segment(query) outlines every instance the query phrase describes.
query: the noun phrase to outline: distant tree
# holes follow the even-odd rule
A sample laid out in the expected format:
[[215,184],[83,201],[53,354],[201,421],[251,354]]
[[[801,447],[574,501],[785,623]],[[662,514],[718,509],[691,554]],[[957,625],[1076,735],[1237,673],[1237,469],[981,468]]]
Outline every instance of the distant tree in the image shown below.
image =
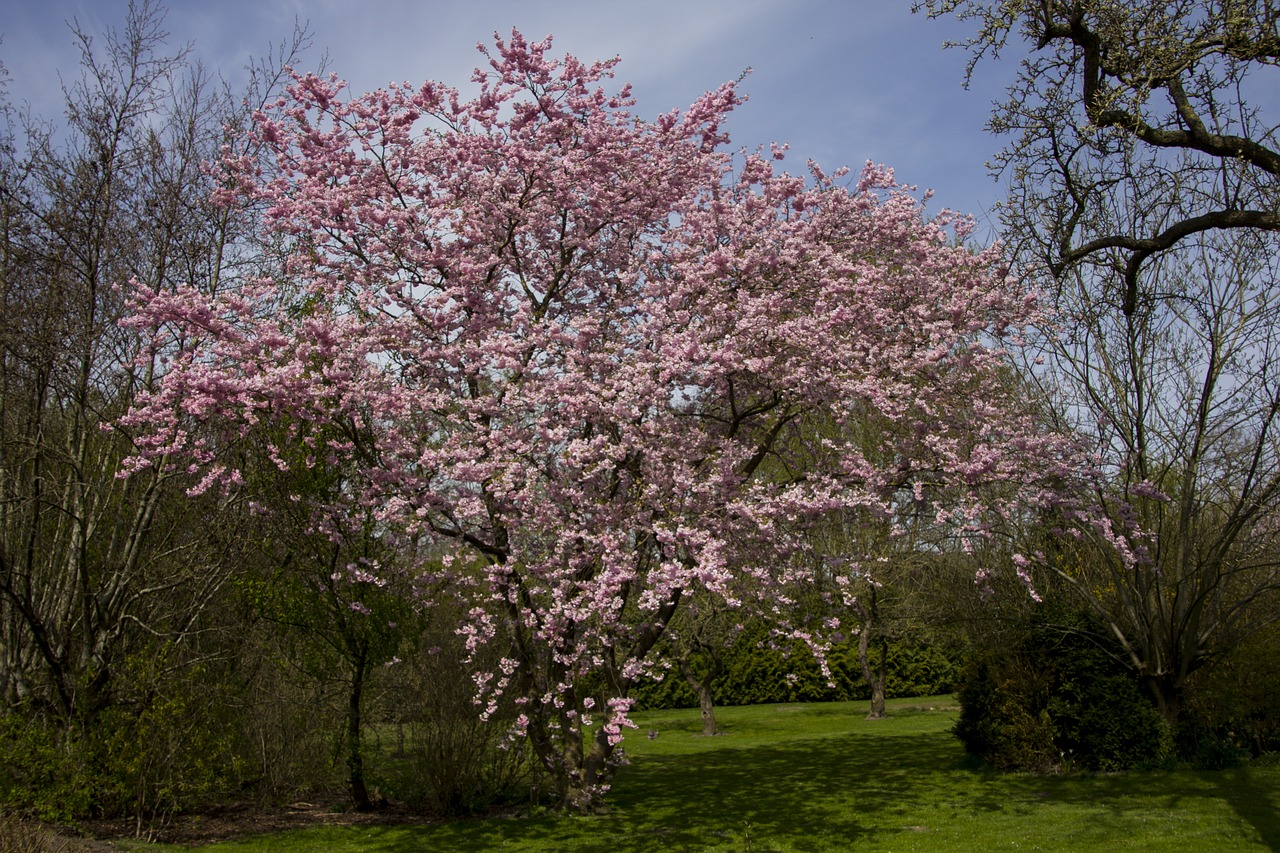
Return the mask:
[[1013,261],[1055,296],[1059,324],[1040,340],[1048,365],[1037,373],[1058,407],[1061,423],[1092,438],[1104,472],[1095,498],[1103,509],[1085,547],[1067,543],[1048,560],[1117,639],[1169,722],[1177,721],[1187,678],[1273,618],[1276,610],[1259,602],[1280,590],[1280,423],[1280,300],[1280,123],[1273,94],[1280,55],[1280,10],[1272,0],[1129,2],[1118,0],[930,0],[916,5],[934,15],[953,13],[978,22],[979,32],[966,42],[975,63],[1021,38],[1028,50],[1017,80],[989,123],[994,132],[1012,137],[994,163],[1011,191],[998,213]]
[[[284,440],[325,460],[357,460],[344,494],[405,546],[436,548],[453,591],[471,602],[463,629],[474,648],[503,643],[500,665],[475,674],[483,704],[514,694],[523,731],[569,807],[591,808],[606,788],[634,684],[652,671],[656,646],[688,595],[705,593],[735,607],[752,593],[775,620],[785,620],[798,568],[789,558],[812,521],[841,505],[888,512],[894,496],[927,481],[939,524],[977,536],[983,514],[1051,499],[1065,470],[1061,439],[1028,423],[999,378],[1009,354],[997,346],[1038,316],[1034,298],[994,268],[997,251],[973,253],[956,244],[968,224],[948,214],[930,219],[885,169],[867,168],[853,187],[815,168],[808,180],[779,173],[766,154],[725,154],[722,122],[740,100],[729,84],[651,122],[632,116],[629,90],[603,91],[613,63],[587,65],[513,33],[478,73],[472,101],[438,83],[391,88],[346,100],[337,81],[299,75],[286,98],[257,118],[253,137],[270,151],[270,168],[230,157],[235,199],[265,204],[265,226],[293,247],[289,278],[252,281],[233,293],[153,290],[140,297],[134,327],[153,330],[156,356],[168,359],[164,379],[122,422],[147,436],[129,467],[137,476],[195,464],[211,489],[241,480],[230,449],[264,420],[285,424]],[[894,454],[871,454],[837,436],[804,447],[803,465],[786,438],[810,417],[839,424],[856,410],[875,410],[894,423]],[[976,488],[988,480],[1017,484],[1015,500],[992,508]],[[195,426],[221,430],[222,442],[198,442]]]
[[715,715],[715,684],[726,671],[728,647],[737,633],[737,622],[743,617],[738,608],[729,607],[721,600],[709,595],[690,596],[674,621],[668,625],[667,636],[670,648],[667,656],[673,658],[678,671],[698,700],[702,725],[702,736],[714,736],[720,734]]
[[[816,596],[807,596],[813,603],[811,621],[837,617],[844,628],[856,633],[855,651],[858,668],[870,692],[869,720],[885,717],[891,643],[915,634],[917,640],[929,635],[925,625],[934,617],[918,594],[923,579],[937,574],[945,554],[962,558],[970,586],[978,565],[989,565],[971,558],[975,540],[955,541],[952,526],[937,521],[940,505],[927,478],[916,481],[911,490],[899,490],[883,505],[872,507],[842,507],[831,512],[808,532],[803,558],[812,562]],[[900,424],[869,409],[849,419],[838,428],[812,420],[807,444],[820,446],[822,437],[839,433],[882,467],[895,468],[911,464],[897,454],[910,440],[893,438]],[[1033,422],[1037,412],[1033,406],[1018,407],[1018,415]],[[990,488],[997,483],[975,483],[975,488]],[[996,496],[989,492],[985,499],[998,503]],[[1010,519],[1004,518],[999,527],[1007,529]]]

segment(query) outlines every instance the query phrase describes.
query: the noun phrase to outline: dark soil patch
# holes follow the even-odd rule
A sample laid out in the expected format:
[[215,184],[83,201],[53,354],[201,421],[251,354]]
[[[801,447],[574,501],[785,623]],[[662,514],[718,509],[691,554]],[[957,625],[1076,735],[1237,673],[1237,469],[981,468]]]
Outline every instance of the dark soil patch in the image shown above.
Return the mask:
[[139,824],[132,819],[82,821],[75,830],[63,828],[57,831],[57,840],[65,844],[66,853],[108,853],[122,850],[113,841],[139,838],[153,842],[194,846],[205,845],[257,835],[322,826],[422,824],[430,822],[424,815],[401,805],[392,804],[381,810],[370,812],[356,812],[342,802],[307,801],[273,808],[247,804],[237,804],[196,814],[177,815],[153,824]]

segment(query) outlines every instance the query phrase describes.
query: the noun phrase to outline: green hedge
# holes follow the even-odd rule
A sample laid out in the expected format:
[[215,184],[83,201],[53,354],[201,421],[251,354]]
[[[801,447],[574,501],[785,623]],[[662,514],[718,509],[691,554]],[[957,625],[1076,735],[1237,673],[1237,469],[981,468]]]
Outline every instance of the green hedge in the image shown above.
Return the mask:
[[[827,657],[835,687],[829,685],[807,646],[771,640],[765,628],[755,627],[742,632],[724,651],[725,670],[712,686],[716,705],[729,706],[793,702],[851,701],[870,698],[870,687],[862,677],[858,662],[856,638],[834,645]],[[959,672],[960,654],[956,648],[942,643],[896,639],[889,642],[886,669],[886,692],[889,697],[909,697],[953,692]],[[639,709],[650,710],[697,707],[698,699],[673,665],[662,681],[643,683],[632,692]]]

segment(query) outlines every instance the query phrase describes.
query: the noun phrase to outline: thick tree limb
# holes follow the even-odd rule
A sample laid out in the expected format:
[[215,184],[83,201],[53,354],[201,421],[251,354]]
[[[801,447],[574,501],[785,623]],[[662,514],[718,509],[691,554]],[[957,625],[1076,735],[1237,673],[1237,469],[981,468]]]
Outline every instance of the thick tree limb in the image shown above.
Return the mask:
[[1255,210],[1217,210],[1179,221],[1152,237],[1139,237],[1123,234],[1115,234],[1097,238],[1065,252],[1052,268],[1055,275],[1060,275],[1069,267],[1102,250],[1116,248],[1131,252],[1126,264],[1123,309],[1126,315],[1131,315],[1136,308],[1139,270],[1144,261],[1155,253],[1169,249],[1188,236],[1210,230],[1243,228],[1280,231],[1280,212]]

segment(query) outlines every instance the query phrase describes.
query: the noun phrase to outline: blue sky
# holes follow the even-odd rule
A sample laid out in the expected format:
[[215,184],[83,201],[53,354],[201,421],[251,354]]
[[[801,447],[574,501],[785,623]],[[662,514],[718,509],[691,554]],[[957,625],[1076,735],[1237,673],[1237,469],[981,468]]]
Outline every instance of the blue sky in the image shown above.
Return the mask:
[[[810,157],[828,169],[872,160],[893,166],[900,180],[936,191],[931,208],[948,207],[982,216],[1002,195],[984,167],[1001,142],[983,130],[991,104],[1016,70],[1011,59],[981,65],[971,90],[961,87],[966,56],[960,49],[942,50],[942,41],[966,34],[963,24],[910,14],[910,0],[467,0],[198,0],[171,0],[166,23],[174,44],[193,42],[196,57],[234,82],[250,56],[263,54],[291,33],[295,20],[309,22],[314,44],[301,65],[309,71],[327,52],[330,68],[361,92],[395,81],[438,80],[463,87],[480,58],[474,45],[516,27],[531,39],[553,34],[556,54],[573,53],[584,59],[621,56],[617,79],[634,83],[639,113],[650,116],[686,105],[700,93],[753,68],[743,87],[751,100],[734,116],[730,129],[735,147],[790,143],[790,170],[799,171]],[[0,0],[0,59],[9,71],[8,98],[52,119],[60,116],[59,72],[65,80],[76,74],[77,54],[65,22],[75,18],[90,33],[124,20],[127,0]]]

